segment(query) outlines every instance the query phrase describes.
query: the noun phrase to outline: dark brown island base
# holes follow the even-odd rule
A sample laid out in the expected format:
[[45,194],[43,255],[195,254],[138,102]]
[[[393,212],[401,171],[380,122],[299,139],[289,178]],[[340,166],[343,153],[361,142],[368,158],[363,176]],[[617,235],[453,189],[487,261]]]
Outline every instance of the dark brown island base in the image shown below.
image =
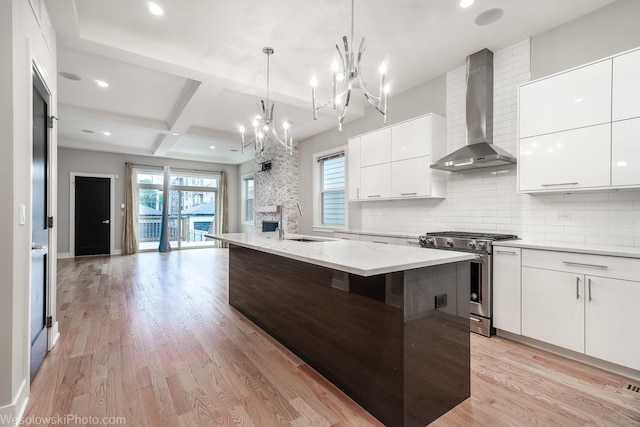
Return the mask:
[[[229,303],[289,349],[387,426],[426,426],[470,396],[470,348],[468,303],[469,285],[469,257],[453,255],[453,260],[447,260],[441,255],[437,262],[428,266],[365,276],[315,263],[331,264],[321,252],[362,251],[366,258],[366,251],[393,251],[390,245],[360,242],[330,241],[309,243],[268,241],[268,248],[261,248],[254,240],[248,245],[245,239],[223,238],[236,235],[215,236],[230,243],[229,264]],[[421,256],[432,251],[413,248]],[[293,254],[298,244],[305,255]],[[308,255],[322,260],[301,261]],[[353,264],[345,266],[345,270],[358,270]]]

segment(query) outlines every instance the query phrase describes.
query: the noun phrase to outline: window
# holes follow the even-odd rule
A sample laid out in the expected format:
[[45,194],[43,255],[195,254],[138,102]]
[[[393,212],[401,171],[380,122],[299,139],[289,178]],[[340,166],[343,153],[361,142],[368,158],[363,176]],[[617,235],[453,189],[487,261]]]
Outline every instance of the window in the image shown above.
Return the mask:
[[254,175],[247,175],[243,177],[242,187],[243,197],[243,222],[253,223],[254,219]]
[[315,225],[327,227],[342,227],[346,226],[345,181],[345,153],[343,148],[338,151],[334,150],[329,152],[319,153],[314,156],[317,165],[314,180],[316,180],[316,193],[314,210],[315,214]]

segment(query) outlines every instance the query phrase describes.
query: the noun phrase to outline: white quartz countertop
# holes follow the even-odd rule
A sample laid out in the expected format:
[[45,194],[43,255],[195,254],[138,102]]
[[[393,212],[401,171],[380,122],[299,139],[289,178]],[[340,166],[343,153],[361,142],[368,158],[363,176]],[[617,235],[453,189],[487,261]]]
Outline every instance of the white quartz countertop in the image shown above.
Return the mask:
[[494,243],[494,246],[513,247],[529,249],[549,250],[554,251],[569,252],[600,255],[625,257],[634,258],[640,258],[640,247],[614,246],[610,246],[591,244],[565,243],[563,242],[546,242],[527,240],[511,240],[509,241],[499,241]]
[[448,250],[426,249],[419,247],[415,247],[335,239],[319,238],[315,236],[291,235],[286,235],[286,239],[299,238],[306,238],[320,241],[308,242],[303,242],[292,240],[278,240],[277,232],[271,233],[234,233],[207,235],[205,236],[218,240],[268,253],[325,267],[364,276],[369,276],[469,260],[474,258],[473,254]]

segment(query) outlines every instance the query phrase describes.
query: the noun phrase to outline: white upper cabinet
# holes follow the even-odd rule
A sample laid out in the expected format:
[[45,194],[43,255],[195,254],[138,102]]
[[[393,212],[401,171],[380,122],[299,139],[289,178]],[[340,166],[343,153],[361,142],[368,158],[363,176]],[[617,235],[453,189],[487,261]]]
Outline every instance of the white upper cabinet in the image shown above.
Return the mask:
[[444,198],[446,191],[446,172],[431,169],[430,165],[435,156],[439,158],[445,155],[446,122],[444,117],[432,113],[348,139],[348,187],[347,194],[350,201],[427,197]]
[[561,190],[565,191],[578,188],[588,188],[607,187],[611,185],[610,175],[611,163],[611,123],[597,126],[521,139],[519,143],[519,157],[518,164],[519,190],[526,192]]
[[522,85],[519,92],[519,100],[520,138],[528,137],[611,122],[611,93],[612,65],[611,60],[605,60]]
[[431,153],[431,116],[425,116],[396,125],[391,128],[392,134],[392,143],[391,160],[394,161],[402,160],[424,156],[429,156]]
[[[640,118],[635,119],[619,121],[612,123],[612,157],[611,161],[612,177],[612,186],[640,186]],[[639,97],[636,103],[640,103]]]
[[569,190],[590,191],[636,187],[640,186],[640,79],[640,48],[626,53],[612,56],[596,62],[521,85],[519,89],[519,112],[518,192],[535,193],[565,192]]
[[391,162],[382,164],[364,167],[361,168],[361,183],[360,198],[366,200],[372,200],[390,198],[391,196]]
[[347,153],[347,190],[348,200],[357,200],[359,199],[361,183],[360,158],[360,137],[356,137],[348,140]]
[[622,120],[635,117],[640,117],[640,49],[632,52],[613,58],[613,102],[612,121]]
[[404,160],[391,162],[391,197],[412,197],[429,196],[431,193],[431,181],[430,156],[424,156]]
[[369,166],[391,162],[391,128],[387,127],[376,131],[365,134],[360,137],[361,149],[360,153],[361,167]]

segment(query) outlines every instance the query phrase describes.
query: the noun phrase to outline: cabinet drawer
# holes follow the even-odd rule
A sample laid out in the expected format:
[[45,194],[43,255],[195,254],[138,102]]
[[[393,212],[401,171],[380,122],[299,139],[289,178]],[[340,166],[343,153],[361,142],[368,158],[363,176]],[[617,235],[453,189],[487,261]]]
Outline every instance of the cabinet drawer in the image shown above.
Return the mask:
[[360,241],[368,242],[372,242],[386,244],[403,245],[407,245],[407,239],[398,237],[392,237],[372,235],[360,235]]
[[334,232],[334,238],[346,240],[358,241],[360,239],[358,234],[346,233]]
[[523,249],[522,254],[522,266],[567,272],[572,273],[634,281],[640,281],[640,259],[575,253],[554,251]]

